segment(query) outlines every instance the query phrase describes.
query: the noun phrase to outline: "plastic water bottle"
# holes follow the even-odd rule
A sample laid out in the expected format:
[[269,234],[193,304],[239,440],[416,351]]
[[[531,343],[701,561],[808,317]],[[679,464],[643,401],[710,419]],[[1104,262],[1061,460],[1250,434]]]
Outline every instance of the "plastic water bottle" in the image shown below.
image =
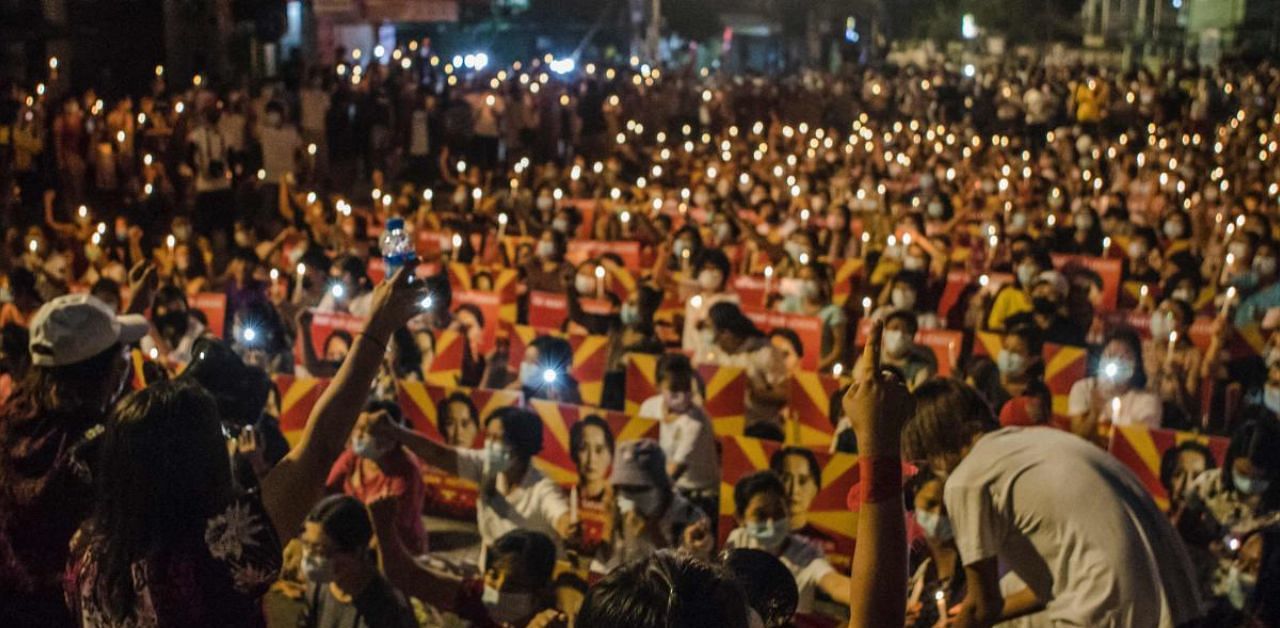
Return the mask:
[[380,241],[380,246],[385,266],[386,279],[391,278],[400,267],[412,260],[415,255],[415,250],[408,234],[405,229],[404,219],[396,217],[388,220]]

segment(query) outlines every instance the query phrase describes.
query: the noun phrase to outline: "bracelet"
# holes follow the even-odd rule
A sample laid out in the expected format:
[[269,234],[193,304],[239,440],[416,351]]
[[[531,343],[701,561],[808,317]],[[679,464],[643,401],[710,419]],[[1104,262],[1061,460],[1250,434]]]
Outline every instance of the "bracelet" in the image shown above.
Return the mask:
[[857,485],[860,500],[862,504],[873,504],[895,499],[900,499],[902,494],[902,465],[899,456],[861,456],[858,461],[859,471],[859,481]]
[[381,346],[384,351],[387,349],[388,343],[387,341],[383,341],[379,339],[375,336],[366,332],[359,332],[356,337],[362,337],[367,338],[375,342]]

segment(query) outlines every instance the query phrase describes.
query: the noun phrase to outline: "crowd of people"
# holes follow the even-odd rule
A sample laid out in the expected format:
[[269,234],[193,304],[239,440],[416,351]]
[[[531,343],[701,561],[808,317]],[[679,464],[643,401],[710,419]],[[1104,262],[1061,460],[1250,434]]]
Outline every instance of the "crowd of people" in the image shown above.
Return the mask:
[[[495,68],[411,43],[385,56],[339,49],[334,67],[289,67],[278,81],[171,81],[161,67],[145,95],[12,84],[0,98],[0,267],[0,615],[16,626],[264,625],[268,589],[299,600],[302,626],[683,626],[901,625],[1280,626],[1280,237],[1279,69],[1266,64],[1128,71],[1041,63],[864,67],[783,77],[729,76],[691,68],[584,64],[568,71],[544,58]],[[857,455],[855,553],[838,566],[807,510],[824,478],[817,456]],[[459,565],[438,555],[424,510],[429,472],[474,486],[478,556]],[[577,477],[567,482],[536,464],[548,431],[532,400],[590,407],[566,435]],[[1122,429],[1176,432],[1158,467],[1159,496],[1106,450]],[[443,335],[461,337],[462,356],[436,409],[433,435],[406,417],[399,388],[406,381],[440,383]],[[798,445],[792,381],[809,373],[833,383],[823,447]],[[621,437],[601,415],[627,411],[631,358],[655,356],[654,393],[630,413],[656,423],[652,438]],[[727,478],[720,463],[726,435],[785,444],[762,471]],[[741,369],[743,420],[722,424],[709,414],[707,368]],[[302,430],[282,430],[280,376],[327,381]],[[574,336],[602,336],[608,351],[598,395],[573,378]],[[564,314],[526,343],[506,323],[539,327],[544,294],[561,299]],[[466,291],[499,294],[504,320],[453,295]],[[479,412],[472,391],[515,393],[519,403]],[[401,233],[415,244],[416,260],[384,256],[383,240]],[[333,315],[360,322],[318,338],[315,318]],[[1080,373],[1063,377],[1066,355],[1079,355]]]

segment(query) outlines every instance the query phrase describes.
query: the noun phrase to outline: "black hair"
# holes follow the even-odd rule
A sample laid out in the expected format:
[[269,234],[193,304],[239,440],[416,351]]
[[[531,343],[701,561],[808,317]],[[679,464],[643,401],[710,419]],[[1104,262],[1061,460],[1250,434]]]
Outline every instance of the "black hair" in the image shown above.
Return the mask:
[[306,521],[319,524],[326,535],[341,552],[357,552],[367,549],[373,537],[374,529],[366,507],[363,503],[354,497],[343,494],[335,494],[324,498],[315,504],[306,517]]
[[735,485],[733,495],[736,514],[741,517],[745,512],[752,498],[757,495],[773,492],[782,498],[785,503],[787,498],[785,487],[777,473],[771,470],[761,470],[740,478]]
[[574,624],[581,628],[660,628],[691,627],[746,628],[748,621],[746,597],[741,587],[722,568],[667,550],[662,550],[616,569],[589,590]]
[[947,378],[935,378],[920,385],[914,392],[915,409],[912,415],[904,425],[902,433],[902,448],[908,460],[925,460],[936,455],[957,454],[970,444],[976,435],[994,430],[998,425],[990,406],[974,388],[958,380]]
[[543,449],[543,427],[541,418],[533,412],[521,408],[511,407],[504,407],[496,410],[485,420],[484,425],[496,420],[501,422],[503,429],[503,439],[511,448],[514,454],[527,460],[533,458]]
[[771,339],[777,337],[785,339],[788,343],[792,345],[793,350],[799,358],[804,356],[804,347],[798,335],[794,330],[789,328],[780,327],[772,330],[767,336]]
[[215,399],[221,420],[241,427],[255,424],[265,408],[271,381],[266,372],[259,368],[245,365],[239,356],[224,342],[208,338],[200,338],[192,347],[193,360],[179,378],[194,382],[205,388]]
[[363,412],[368,413],[385,412],[393,423],[399,426],[404,427],[406,423],[402,410],[396,402],[386,399],[369,399],[363,408]]
[[367,264],[357,256],[353,255],[346,255],[337,260],[334,264],[343,275],[350,275],[356,283],[362,289],[368,287],[370,281],[367,274]]
[[721,272],[722,279],[722,287],[729,281],[731,264],[726,254],[721,249],[703,249],[698,255],[693,266],[697,271],[709,266]]
[[1026,323],[1012,326],[1005,332],[1005,336],[1013,336],[1022,340],[1027,345],[1031,360],[1037,360],[1041,359],[1043,342],[1040,331],[1032,324]]
[[325,340],[323,349],[325,356],[327,356],[330,345],[333,341],[338,340],[343,341],[350,348],[354,343],[354,337],[350,332],[340,329],[333,330]]
[[664,382],[670,381],[673,390],[677,392],[686,392],[691,391],[694,377],[694,372],[690,358],[683,353],[668,352],[659,357],[655,370],[655,383],[660,385]]
[[789,446],[776,451],[770,458],[770,469],[780,477],[785,474],[784,470],[786,458],[792,456],[798,456],[805,460],[815,484],[820,488],[822,482],[821,467],[813,450],[801,447]]
[[473,315],[473,316],[481,328],[484,328],[486,323],[485,318],[480,308],[476,305],[472,303],[465,303],[458,306],[457,310],[454,313],[455,319],[458,312],[465,311]]
[[115,620],[124,620],[134,615],[135,599],[133,568],[138,561],[176,549],[194,535],[203,535],[207,518],[224,506],[234,487],[215,400],[197,384],[183,379],[157,382],[122,399],[106,423],[95,469],[95,494],[88,535],[99,561],[93,589],[103,593],[104,608]]
[[487,567],[504,558],[512,559],[520,565],[522,573],[531,584],[542,585],[551,581],[556,562],[556,546],[548,536],[536,531],[524,529],[515,529],[501,536],[494,541],[487,554]]
[[713,324],[715,329],[719,331],[725,331],[744,339],[756,337],[764,337],[764,335],[749,318],[747,318],[736,304],[722,301],[712,305],[708,312],[707,319]]
[[1162,454],[1159,471],[1160,483],[1168,491],[1172,486],[1173,473],[1175,472],[1180,455],[1185,452],[1194,452],[1203,456],[1206,464],[1206,470],[1216,468],[1216,461],[1212,452],[1207,445],[1195,440],[1186,440],[1168,449]]
[[1260,509],[1270,510],[1280,507],[1280,428],[1274,420],[1256,420],[1243,423],[1233,432],[1230,443],[1224,457],[1221,471],[1223,487],[1228,491],[1235,492],[1234,463],[1237,458],[1247,458],[1257,469],[1267,474],[1271,480],[1271,485],[1264,495]]
[[908,329],[907,333],[909,337],[908,340],[914,337],[918,330],[919,326],[917,317],[912,311],[906,310],[894,310],[885,317],[885,325],[895,320],[900,320],[906,325]]
[[724,567],[744,590],[751,606],[760,616],[766,628],[782,628],[790,626],[799,602],[798,587],[789,569],[774,555],[759,549],[737,548],[725,552],[722,562]]
[[597,427],[603,432],[607,447],[611,455],[615,449],[615,438],[608,423],[598,415],[592,414],[572,424],[569,431],[570,450],[569,451],[572,461],[576,467],[580,465],[579,450],[583,445],[585,437],[584,433],[587,427]]
[[94,356],[77,363],[58,366],[31,365],[0,410],[0,435],[4,434],[6,425],[14,425],[17,419],[48,415],[60,416],[79,421],[92,419],[96,422],[101,419],[108,409],[109,398],[116,390],[106,390],[103,377],[112,371],[113,363],[120,358],[123,347],[117,343]]

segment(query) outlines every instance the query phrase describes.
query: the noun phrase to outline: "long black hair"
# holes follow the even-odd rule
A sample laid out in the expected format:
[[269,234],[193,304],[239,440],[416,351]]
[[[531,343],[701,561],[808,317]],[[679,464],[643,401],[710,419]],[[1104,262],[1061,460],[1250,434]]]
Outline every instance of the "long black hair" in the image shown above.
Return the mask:
[[123,620],[133,615],[135,598],[133,567],[137,562],[203,534],[206,519],[228,500],[233,484],[226,446],[220,427],[217,405],[212,395],[188,380],[161,381],[122,400],[108,421],[99,454],[95,504],[88,525],[88,540],[99,558],[93,588],[100,605],[116,619]]

